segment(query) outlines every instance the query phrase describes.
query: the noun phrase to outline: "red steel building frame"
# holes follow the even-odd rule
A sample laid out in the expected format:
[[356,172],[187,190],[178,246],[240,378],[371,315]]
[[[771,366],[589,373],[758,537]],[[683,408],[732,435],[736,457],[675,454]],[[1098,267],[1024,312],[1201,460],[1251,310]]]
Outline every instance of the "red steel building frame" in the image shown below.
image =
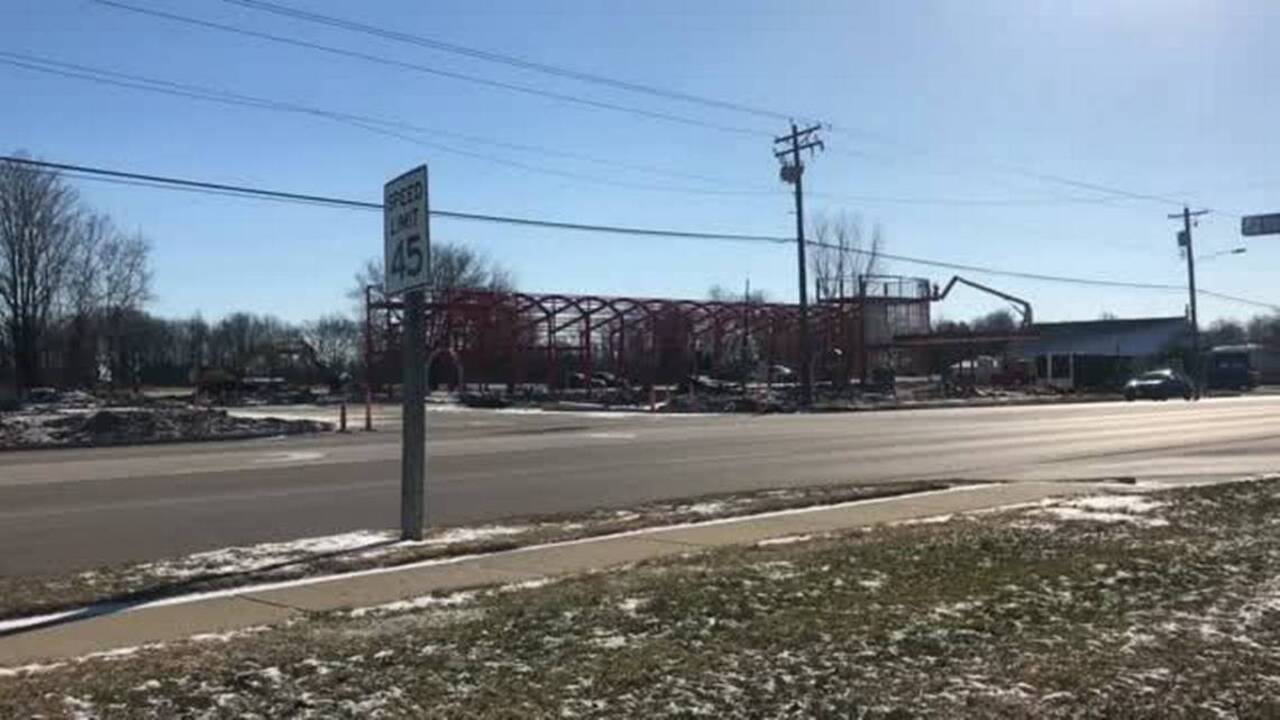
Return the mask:
[[[465,290],[437,297],[427,305],[428,372],[444,368],[439,356],[447,354],[457,376],[465,376],[466,383],[499,384],[512,388],[537,384],[555,390],[605,370],[639,387],[675,383],[692,374],[720,375],[735,365],[796,366],[800,355],[798,341],[799,305],[761,302],[735,302]],[[869,317],[911,316],[908,332],[929,327],[929,283],[913,279],[877,280],[874,292],[816,303],[811,308],[811,333],[815,347],[815,377],[844,380],[867,365],[869,353],[890,350],[892,337],[868,337],[863,309]],[[379,297],[371,287],[366,292],[365,362],[370,386],[395,384],[400,374],[398,344],[401,301]]]

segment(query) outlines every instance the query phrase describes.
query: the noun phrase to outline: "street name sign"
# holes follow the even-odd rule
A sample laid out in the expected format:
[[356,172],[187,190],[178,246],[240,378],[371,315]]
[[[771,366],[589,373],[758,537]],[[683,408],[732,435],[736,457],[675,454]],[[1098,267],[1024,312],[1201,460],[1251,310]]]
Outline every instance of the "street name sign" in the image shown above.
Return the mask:
[[1280,234],[1280,213],[1246,216],[1242,217],[1241,230],[1243,236],[1252,236]]
[[428,281],[430,261],[430,240],[427,165],[422,165],[386,183],[384,187],[384,292],[388,297],[424,287]]

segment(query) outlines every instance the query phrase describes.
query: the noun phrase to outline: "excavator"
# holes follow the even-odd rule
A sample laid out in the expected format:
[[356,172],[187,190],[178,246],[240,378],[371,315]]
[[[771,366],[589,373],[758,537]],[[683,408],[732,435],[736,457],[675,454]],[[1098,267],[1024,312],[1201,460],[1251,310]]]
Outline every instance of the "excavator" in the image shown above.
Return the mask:
[[[300,363],[316,369],[328,387],[330,394],[341,394],[351,379],[349,374],[336,372],[320,360],[314,348],[303,339],[293,341],[272,343],[256,350],[247,360],[233,368],[217,367],[200,369],[194,378],[197,396],[222,403],[247,397],[254,397],[276,401],[310,401],[312,397],[310,384],[290,384],[281,370],[298,367]],[[267,372],[251,373],[251,369],[260,368]]]

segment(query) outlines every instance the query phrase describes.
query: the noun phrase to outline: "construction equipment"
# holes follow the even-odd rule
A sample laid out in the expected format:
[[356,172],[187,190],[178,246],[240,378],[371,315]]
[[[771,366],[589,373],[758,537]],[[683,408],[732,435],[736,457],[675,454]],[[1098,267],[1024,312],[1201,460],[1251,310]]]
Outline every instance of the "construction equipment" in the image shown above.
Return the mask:
[[968,286],[995,296],[1012,303],[1021,315],[1021,324],[1023,328],[1029,328],[1034,322],[1032,307],[1029,302],[1021,298],[1003,292],[957,275],[951,278],[940,293],[935,285],[932,296],[932,301],[942,301],[958,282]]

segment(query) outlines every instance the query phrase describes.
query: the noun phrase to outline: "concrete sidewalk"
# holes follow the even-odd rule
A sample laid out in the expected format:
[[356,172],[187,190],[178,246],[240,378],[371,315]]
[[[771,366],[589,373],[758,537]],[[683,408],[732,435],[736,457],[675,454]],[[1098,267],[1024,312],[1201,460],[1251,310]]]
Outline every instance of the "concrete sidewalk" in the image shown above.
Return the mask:
[[198,634],[221,633],[302,618],[311,613],[371,606],[437,593],[600,570],[637,562],[731,545],[746,545],[776,537],[827,532],[951,513],[963,513],[1069,495],[1099,488],[1091,484],[1033,482],[1012,484],[971,486],[911,495],[776,512],[529,547],[483,555],[461,557],[161,600],[130,607],[92,611],[56,618],[43,626],[10,630],[0,637],[0,668],[77,657],[97,652],[184,639]]

